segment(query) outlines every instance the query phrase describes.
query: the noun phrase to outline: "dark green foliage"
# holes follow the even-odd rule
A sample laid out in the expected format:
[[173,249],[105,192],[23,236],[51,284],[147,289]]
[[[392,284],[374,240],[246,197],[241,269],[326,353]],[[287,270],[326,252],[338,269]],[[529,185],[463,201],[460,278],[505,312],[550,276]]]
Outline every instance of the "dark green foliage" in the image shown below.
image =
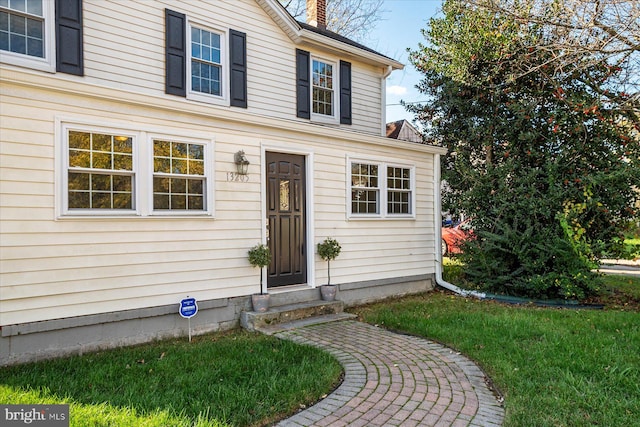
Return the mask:
[[271,255],[270,251],[268,247],[262,244],[258,244],[249,250],[248,253],[249,261],[252,266],[262,268],[270,264],[271,260]]
[[322,259],[327,261],[328,276],[328,280],[327,284],[330,284],[330,261],[335,259],[339,255],[341,251],[341,246],[338,241],[328,236],[325,240],[317,245],[318,254]]
[[328,261],[333,260],[340,254],[341,250],[341,246],[338,241],[328,236],[325,240],[317,245],[318,253],[320,257],[324,260]]
[[550,57],[561,53],[535,49],[536,43],[547,35],[510,18],[463,6],[462,2],[449,0],[444,5],[445,18],[432,19],[424,34],[429,44],[411,53],[411,61],[426,77],[418,87],[431,101],[409,107],[425,125],[429,139],[441,142],[450,150],[442,159],[442,177],[451,189],[443,194],[443,209],[473,216],[477,239],[469,243],[463,256],[472,280],[487,290],[536,297],[582,298],[598,287],[590,271],[596,258],[605,253],[614,254],[622,248],[620,244],[625,225],[635,216],[634,204],[639,195],[632,188],[640,182],[640,141],[638,124],[621,118],[585,80],[598,80],[606,89],[606,81],[618,71],[603,63],[584,68],[584,74],[560,74],[546,66]]

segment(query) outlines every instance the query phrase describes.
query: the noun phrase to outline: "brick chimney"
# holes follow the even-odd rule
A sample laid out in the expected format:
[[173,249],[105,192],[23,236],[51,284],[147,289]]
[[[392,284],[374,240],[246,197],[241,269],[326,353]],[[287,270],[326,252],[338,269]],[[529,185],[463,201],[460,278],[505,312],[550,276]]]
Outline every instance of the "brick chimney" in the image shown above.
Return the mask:
[[326,29],[326,0],[306,0],[307,16],[307,23],[322,29]]

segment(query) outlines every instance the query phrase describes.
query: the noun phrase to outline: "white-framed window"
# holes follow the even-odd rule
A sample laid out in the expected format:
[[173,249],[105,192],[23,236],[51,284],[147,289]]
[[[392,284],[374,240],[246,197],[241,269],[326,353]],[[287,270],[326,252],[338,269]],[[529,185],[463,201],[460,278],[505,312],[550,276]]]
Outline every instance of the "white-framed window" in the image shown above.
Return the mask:
[[135,187],[136,175],[134,144],[138,138],[134,133],[109,129],[65,126],[63,132],[65,143],[64,161],[65,167],[63,180],[65,213],[81,215],[95,213],[110,215],[117,214],[131,215],[136,213]]
[[228,88],[229,88],[227,71],[228,67],[227,35],[226,31],[215,30],[189,21],[188,30],[188,46],[189,58],[187,70],[188,74],[188,98],[211,103],[219,103],[226,104],[228,100]]
[[164,133],[153,133],[143,130],[62,123],[60,135],[60,158],[58,164],[61,170],[58,176],[60,180],[59,216],[64,217],[85,216],[213,216],[213,139],[182,137]]
[[415,218],[415,166],[377,161],[354,159],[348,161],[349,196],[348,201],[348,217],[353,218]]
[[192,143],[163,139],[153,139],[153,211],[177,212],[184,211],[206,211],[207,205],[206,191],[208,183],[205,171],[205,163],[206,143]]
[[386,166],[387,176],[387,215],[411,215],[413,204],[412,197],[413,193],[412,176],[412,169],[408,167],[396,166]]
[[351,213],[355,215],[379,215],[381,207],[380,196],[380,186],[379,165],[375,164],[360,162],[351,162]]
[[312,66],[312,114],[317,117],[336,118],[336,105],[335,84],[337,81],[335,74],[337,67],[333,63],[315,58],[311,58]]
[[3,62],[45,71],[55,72],[54,34],[54,13],[53,0],[0,0],[0,56]]

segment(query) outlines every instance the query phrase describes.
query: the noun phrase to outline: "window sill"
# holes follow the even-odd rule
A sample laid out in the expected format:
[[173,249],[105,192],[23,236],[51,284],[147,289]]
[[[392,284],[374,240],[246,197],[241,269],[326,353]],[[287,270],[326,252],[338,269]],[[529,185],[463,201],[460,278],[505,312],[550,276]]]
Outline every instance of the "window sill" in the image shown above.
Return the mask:
[[4,51],[0,51],[0,62],[4,64],[45,72],[55,74],[56,72],[56,67],[50,60],[43,58],[32,57],[2,50]]
[[66,214],[58,216],[56,219],[61,221],[72,220],[103,220],[107,219],[112,220],[141,220],[148,219],[152,220],[167,219],[171,220],[174,219],[178,220],[185,219],[214,219],[213,214],[207,213],[201,213],[187,214],[183,213],[179,214],[154,214],[150,215],[130,214],[106,214],[103,213],[99,214]]
[[353,221],[383,221],[390,220],[394,221],[401,220],[416,220],[416,215],[388,215],[384,216],[380,215],[366,215],[368,216],[362,215],[363,216],[357,215],[349,215],[346,220]]

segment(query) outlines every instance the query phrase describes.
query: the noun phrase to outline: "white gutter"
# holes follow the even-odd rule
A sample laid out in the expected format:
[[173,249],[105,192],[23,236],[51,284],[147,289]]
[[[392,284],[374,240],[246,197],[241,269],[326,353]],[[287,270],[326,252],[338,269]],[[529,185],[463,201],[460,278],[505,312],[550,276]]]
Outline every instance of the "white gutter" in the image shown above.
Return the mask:
[[441,195],[441,185],[440,154],[434,154],[434,191],[435,213],[435,276],[436,284],[442,287],[452,291],[464,297],[472,296],[481,299],[486,298],[486,294],[475,291],[464,290],[446,281],[442,277],[442,248],[441,244],[442,238]]
[[386,136],[386,119],[387,121],[386,112],[386,102],[387,98],[386,85],[386,80],[393,71],[394,70],[391,65],[387,65],[386,69],[384,69],[383,74],[381,80],[381,91],[382,97],[381,95],[382,100],[381,105],[381,118],[382,116],[381,125],[381,136]]

